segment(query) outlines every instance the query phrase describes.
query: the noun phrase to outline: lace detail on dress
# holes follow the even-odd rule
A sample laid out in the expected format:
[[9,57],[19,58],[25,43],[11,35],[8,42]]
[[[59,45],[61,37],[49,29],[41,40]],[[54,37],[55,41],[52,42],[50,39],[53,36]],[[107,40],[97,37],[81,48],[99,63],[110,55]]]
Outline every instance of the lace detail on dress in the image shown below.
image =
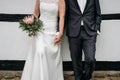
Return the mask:
[[[40,7],[41,17],[40,15],[41,20],[46,21],[57,21],[58,13],[58,4],[57,0],[41,0]],[[52,1],[53,1],[53,2],[52,3]]]
[[51,3],[58,3],[59,0],[40,0],[40,2]]

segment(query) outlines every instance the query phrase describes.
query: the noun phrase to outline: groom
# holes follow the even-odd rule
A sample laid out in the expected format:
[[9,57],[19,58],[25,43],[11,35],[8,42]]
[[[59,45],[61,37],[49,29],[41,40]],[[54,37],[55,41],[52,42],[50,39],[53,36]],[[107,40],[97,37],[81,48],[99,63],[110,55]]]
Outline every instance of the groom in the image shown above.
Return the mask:
[[[75,80],[90,80],[95,67],[95,59],[96,43],[96,39],[98,32],[100,32],[101,14],[100,6],[99,4],[99,0],[66,0],[66,21],[67,27],[66,27],[68,39],[69,40],[69,44],[71,55],[73,66],[75,76]],[[85,58],[85,64],[83,69],[82,58],[82,51],[84,52]]]

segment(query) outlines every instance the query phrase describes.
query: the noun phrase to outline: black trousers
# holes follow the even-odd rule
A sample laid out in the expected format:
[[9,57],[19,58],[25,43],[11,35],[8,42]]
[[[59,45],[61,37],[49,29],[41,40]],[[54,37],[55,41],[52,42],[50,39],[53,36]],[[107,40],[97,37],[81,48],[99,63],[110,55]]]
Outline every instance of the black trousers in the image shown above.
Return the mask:
[[[82,26],[81,29],[80,33],[78,37],[68,37],[69,41],[69,44],[71,56],[73,65],[74,72],[75,76],[75,80],[90,80],[90,79],[92,75],[93,70],[94,72],[95,63],[95,59],[96,43],[96,36],[98,35],[90,36],[86,33],[86,32],[84,28],[84,26]],[[83,70],[82,57],[82,52],[84,52],[85,58],[85,63],[84,67],[85,65],[84,69],[86,70]]]

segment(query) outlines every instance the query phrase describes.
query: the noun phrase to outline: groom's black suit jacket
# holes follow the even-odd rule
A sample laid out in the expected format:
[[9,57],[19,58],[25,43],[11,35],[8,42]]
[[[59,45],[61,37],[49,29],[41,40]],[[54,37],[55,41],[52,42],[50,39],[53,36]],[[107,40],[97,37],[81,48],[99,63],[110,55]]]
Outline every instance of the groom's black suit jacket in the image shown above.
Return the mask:
[[77,0],[66,0],[66,29],[67,27],[66,31],[67,29],[66,33],[67,31],[67,36],[71,37],[75,37],[78,36],[81,28],[81,20],[83,20],[84,26],[84,27],[86,31],[90,36],[95,35],[97,34],[97,30],[101,31],[100,30],[101,16],[101,12],[100,7],[99,0],[87,0],[85,8],[83,13],[82,13],[78,4]]

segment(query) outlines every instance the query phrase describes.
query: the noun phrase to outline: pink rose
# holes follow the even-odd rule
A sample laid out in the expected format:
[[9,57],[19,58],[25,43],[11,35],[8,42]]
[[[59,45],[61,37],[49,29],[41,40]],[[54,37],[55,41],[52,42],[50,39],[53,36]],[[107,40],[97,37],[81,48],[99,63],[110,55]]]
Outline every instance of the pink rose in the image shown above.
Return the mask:
[[32,15],[30,16],[25,16],[23,20],[24,23],[27,24],[33,24],[34,20],[34,16]]

